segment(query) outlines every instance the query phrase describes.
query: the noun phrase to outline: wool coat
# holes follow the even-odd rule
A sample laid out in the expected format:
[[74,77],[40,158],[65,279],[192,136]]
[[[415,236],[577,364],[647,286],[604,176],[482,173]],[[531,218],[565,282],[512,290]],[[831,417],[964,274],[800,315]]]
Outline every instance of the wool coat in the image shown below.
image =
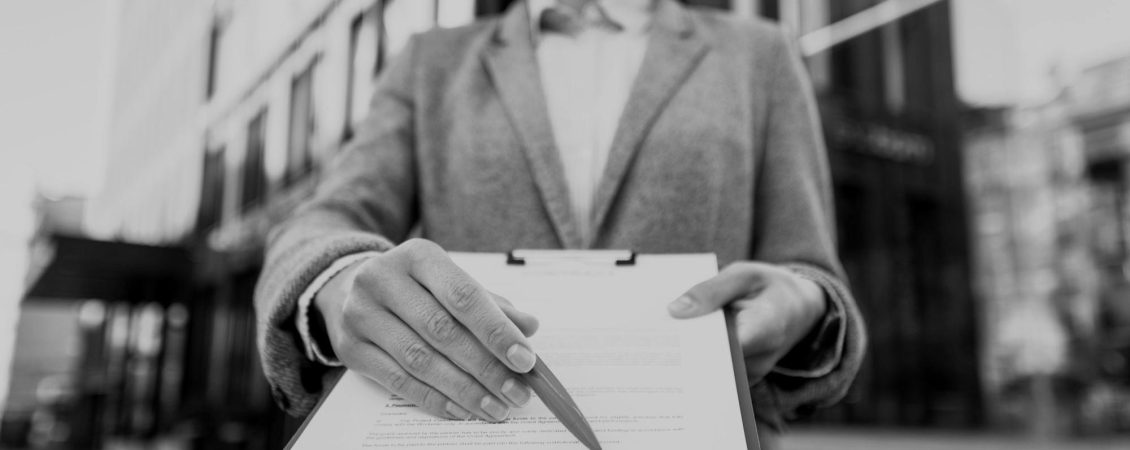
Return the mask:
[[[317,403],[330,369],[308,360],[295,325],[296,301],[316,276],[337,259],[358,252],[387,250],[414,234],[433,241],[449,251],[503,252],[517,248],[622,248],[647,253],[714,252],[722,265],[747,260],[783,265],[816,282],[827,294],[828,312],[771,373],[751,387],[757,418],[778,428],[790,416],[843,397],[858,369],[865,350],[864,324],[848,288],[836,251],[828,163],[813,95],[802,64],[785,33],[768,22],[683,6],[672,0],[658,0],[651,25],[647,51],[616,131],[606,169],[597,189],[592,217],[575,217],[542,92],[530,21],[522,1],[505,13],[458,28],[434,30],[415,36],[379,80],[368,117],[359,125],[356,136],[324,174],[316,195],[269,234],[264,268],[255,293],[261,361],[276,401],[291,414],[305,414]],[[578,220],[588,220],[592,237],[585,240],[578,231]]]

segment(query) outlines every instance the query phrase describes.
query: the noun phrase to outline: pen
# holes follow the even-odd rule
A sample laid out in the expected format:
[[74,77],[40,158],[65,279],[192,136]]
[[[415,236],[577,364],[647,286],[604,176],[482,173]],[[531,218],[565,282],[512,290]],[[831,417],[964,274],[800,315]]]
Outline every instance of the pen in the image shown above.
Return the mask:
[[583,444],[590,450],[601,450],[601,447],[590,425],[585,417],[564,387],[540,357],[538,357],[533,368],[523,375],[526,382],[564,426]]

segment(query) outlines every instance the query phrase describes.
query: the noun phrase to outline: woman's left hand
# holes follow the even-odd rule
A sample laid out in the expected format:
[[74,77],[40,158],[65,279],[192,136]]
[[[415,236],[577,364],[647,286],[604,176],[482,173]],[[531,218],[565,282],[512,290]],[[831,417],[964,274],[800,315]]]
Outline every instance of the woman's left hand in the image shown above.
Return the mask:
[[744,351],[746,366],[751,385],[760,380],[805,336],[825,313],[827,307],[824,292],[817,284],[784,267],[758,262],[738,262],[728,266],[714,277],[695,286],[667,306],[670,314],[677,318],[694,318],[730,305],[736,314],[737,337]]

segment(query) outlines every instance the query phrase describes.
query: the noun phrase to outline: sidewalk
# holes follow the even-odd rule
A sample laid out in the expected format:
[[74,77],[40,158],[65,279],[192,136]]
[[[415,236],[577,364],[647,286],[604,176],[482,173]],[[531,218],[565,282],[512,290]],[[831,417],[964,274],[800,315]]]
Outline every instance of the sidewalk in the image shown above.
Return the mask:
[[794,428],[782,440],[782,450],[1061,450],[1130,450],[1130,435],[1079,440],[1066,440],[1054,442],[1042,442],[1026,436],[972,432],[964,433],[957,431],[912,431],[805,428]]

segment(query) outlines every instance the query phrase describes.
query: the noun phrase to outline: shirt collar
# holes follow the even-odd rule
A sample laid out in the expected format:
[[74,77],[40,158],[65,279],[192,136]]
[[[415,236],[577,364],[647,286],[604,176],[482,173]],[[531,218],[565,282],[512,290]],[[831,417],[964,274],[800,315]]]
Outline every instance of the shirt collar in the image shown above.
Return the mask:
[[[655,0],[595,0],[612,19],[623,26],[626,33],[641,33],[647,30],[653,16]],[[540,34],[539,25],[540,16],[545,9],[554,6],[557,0],[527,0],[527,5],[533,30],[535,37]]]

